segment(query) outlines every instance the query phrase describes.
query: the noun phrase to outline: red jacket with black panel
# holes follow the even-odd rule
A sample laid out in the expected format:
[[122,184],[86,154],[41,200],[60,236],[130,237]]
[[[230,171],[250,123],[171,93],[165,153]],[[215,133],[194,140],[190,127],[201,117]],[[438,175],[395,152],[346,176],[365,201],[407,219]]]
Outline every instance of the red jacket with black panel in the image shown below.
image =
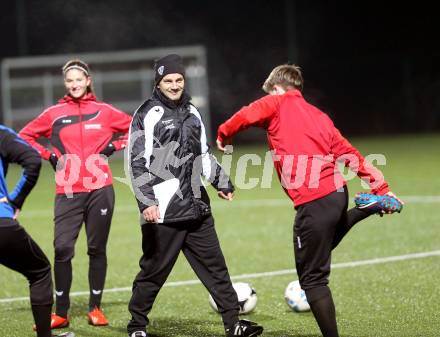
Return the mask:
[[[123,133],[120,137],[112,142],[116,150],[120,150],[127,146],[128,132],[132,118],[127,114],[106,103],[97,101],[95,96],[90,93],[79,99],[75,99],[68,95],[64,96],[57,104],[48,108],[35,119],[29,123],[20,131],[19,135],[36,149],[44,159],[48,160],[52,152],[56,154],[59,160],[55,177],[57,194],[87,192],[112,184],[112,175],[107,160],[100,153],[112,140],[115,133]],[[51,151],[36,141],[41,137],[47,138],[53,147]]]

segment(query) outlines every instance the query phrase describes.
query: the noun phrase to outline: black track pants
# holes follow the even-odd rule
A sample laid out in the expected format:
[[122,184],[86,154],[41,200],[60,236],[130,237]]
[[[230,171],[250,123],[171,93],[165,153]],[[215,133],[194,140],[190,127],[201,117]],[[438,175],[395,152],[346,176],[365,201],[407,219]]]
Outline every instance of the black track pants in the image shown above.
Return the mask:
[[0,263],[9,268],[20,273],[26,277],[29,283],[30,293],[30,300],[38,337],[51,337],[50,322],[50,315],[53,302],[53,288],[50,263],[45,254],[35,242],[21,226],[15,220],[7,218],[0,218]]
[[304,290],[327,285],[330,272],[331,252],[339,243],[351,228],[359,221],[367,217],[372,214],[366,211],[360,210],[355,208],[347,211],[348,203],[348,195],[347,188],[344,186],[344,190],[340,192],[336,191],[322,198],[309,202],[298,207],[294,225],[294,246],[296,267],[301,286]]
[[51,272],[51,266],[45,254],[24,229],[15,220],[6,218],[0,218],[0,263],[9,268],[20,273],[26,277],[29,282],[30,290],[30,295],[31,305],[37,305],[44,306],[53,304],[53,296]]
[[100,305],[106,276],[107,266],[106,248],[114,206],[115,197],[112,185],[87,193],[74,193],[72,199],[64,195],[56,195],[55,202],[55,236],[54,240],[55,256],[54,272],[55,276],[56,304],[56,313],[62,317],[66,317],[70,304],[69,294],[72,281],[72,268],[71,261],[74,256],[74,248],[83,223],[85,223],[89,261],[89,282],[90,290],[89,309]]
[[131,299],[129,303],[129,310],[132,316],[127,328],[129,333],[139,330],[144,330],[149,322],[147,316],[159,291],[165,282],[173,267],[181,250],[194,271],[215,300],[221,314],[225,327],[231,327],[238,319],[238,313],[239,309],[237,296],[233,288],[222,251],[219,243],[212,215],[200,221],[197,220],[172,224],[143,224],[142,229],[142,241],[143,255],[139,262],[141,270],[134,280]]

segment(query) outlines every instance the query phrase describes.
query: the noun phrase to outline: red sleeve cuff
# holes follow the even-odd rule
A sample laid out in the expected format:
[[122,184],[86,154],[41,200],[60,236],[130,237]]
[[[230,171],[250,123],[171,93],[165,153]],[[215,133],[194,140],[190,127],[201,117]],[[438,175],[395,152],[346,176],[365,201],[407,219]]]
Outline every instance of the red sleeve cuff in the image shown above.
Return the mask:
[[51,153],[51,152],[47,150],[41,153],[41,157],[45,160],[49,160]]
[[386,194],[386,193],[390,192],[390,190],[387,183],[384,183],[383,185],[376,189],[373,189],[372,192],[373,194],[382,195]]
[[124,149],[127,145],[127,141],[125,140],[120,140],[118,141],[119,140],[112,142],[113,146],[114,146],[116,151],[118,151]]

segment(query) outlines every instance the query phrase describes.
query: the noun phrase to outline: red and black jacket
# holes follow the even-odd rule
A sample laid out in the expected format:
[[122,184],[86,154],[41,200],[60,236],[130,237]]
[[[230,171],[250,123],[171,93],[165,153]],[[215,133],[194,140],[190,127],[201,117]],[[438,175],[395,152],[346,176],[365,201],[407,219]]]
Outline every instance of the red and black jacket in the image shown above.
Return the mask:
[[[112,184],[112,175],[107,161],[99,154],[112,140],[115,133],[122,133],[124,134],[112,143],[116,150],[123,149],[127,144],[128,132],[132,118],[127,114],[106,103],[97,101],[95,96],[89,93],[79,99],[75,99],[67,95],[60,100],[57,104],[48,108],[34,120],[30,122],[20,131],[19,135],[36,149],[44,159],[48,160],[52,152],[55,153],[64,166],[62,170],[56,170],[56,194],[67,193],[88,192]],[[36,141],[41,137],[49,139],[52,146],[52,150],[47,149]]]

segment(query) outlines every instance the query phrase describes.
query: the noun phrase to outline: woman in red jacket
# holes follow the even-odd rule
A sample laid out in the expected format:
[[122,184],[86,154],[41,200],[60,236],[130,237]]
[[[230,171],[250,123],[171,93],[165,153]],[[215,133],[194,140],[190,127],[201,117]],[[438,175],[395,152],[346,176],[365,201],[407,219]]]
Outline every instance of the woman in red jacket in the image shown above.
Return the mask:
[[[71,261],[74,255],[74,246],[83,223],[86,231],[89,260],[89,279],[90,293],[88,319],[90,324],[97,326],[109,324],[100,307],[107,269],[106,247],[114,206],[114,192],[112,184],[112,176],[107,160],[114,151],[121,150],[126,146],[127,136],[132,117],[108,104],[96,100],[93,90],[89,67],[85,62],[75,59],[67,62],[62,69],[67,94],[55,105],[50,107],[23,128],[19,135],[37,149],[43,159],[48,160],[55,170],[56,190],[54,213],[55,230],[54,235],[55,261],[54,265],[56,300],[56,312],[52,314],[51,328],[61,328],[69,325],[68,311],[70,306],[69,294],[72,281],[72,268]],[[45,137],[51,142],[51,150],[38,143],[36,139]],[[113,140],[115,133],[123,133],[118,139]]]

